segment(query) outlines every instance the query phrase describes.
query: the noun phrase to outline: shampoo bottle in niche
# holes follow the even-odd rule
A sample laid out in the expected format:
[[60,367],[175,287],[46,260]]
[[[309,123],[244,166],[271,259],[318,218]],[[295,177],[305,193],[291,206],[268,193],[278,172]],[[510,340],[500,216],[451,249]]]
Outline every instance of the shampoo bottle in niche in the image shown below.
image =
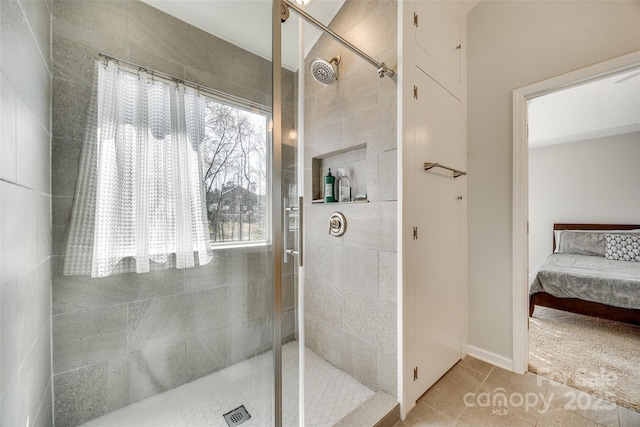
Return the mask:
[[338,202],[351,202],[351,192],[350,181],[345,172],[344,169],[338,169]]
[[326,203],[335,202],[335,195],[334,191],[335,177],[331,175],[331,170],[329,167],[328,175],[324,177],[324,202]]

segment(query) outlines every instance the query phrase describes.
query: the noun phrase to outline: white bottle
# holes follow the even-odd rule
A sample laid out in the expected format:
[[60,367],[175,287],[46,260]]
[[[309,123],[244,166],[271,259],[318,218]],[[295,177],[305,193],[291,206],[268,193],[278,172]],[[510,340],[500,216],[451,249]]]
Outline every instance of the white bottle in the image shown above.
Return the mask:
[[338,169],[338,202],[351,202],[351,192],[350,181],[343,169]]

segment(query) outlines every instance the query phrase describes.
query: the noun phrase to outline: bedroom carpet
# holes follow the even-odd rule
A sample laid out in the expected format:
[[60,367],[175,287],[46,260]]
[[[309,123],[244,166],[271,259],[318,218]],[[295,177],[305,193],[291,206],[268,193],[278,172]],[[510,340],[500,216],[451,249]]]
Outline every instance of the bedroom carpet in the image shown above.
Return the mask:
[[613,402],[640,413],[640,327],[561,311],[544,307],[536,307],[534,314],[529,323],[529,371]]

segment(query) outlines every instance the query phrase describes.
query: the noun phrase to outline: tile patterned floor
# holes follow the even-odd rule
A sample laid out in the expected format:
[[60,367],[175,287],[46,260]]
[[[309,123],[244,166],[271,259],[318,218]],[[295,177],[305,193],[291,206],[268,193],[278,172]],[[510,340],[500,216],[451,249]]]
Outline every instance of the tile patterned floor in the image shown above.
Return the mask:
[[[272,355],[268,352],[174,389],[149,398],[113,412],[84,424],[83,427],[203,427],[208,426],[227,427],[223,414],[244,404],[253,418],[243,423],[242,427],[271,425],[272,389],[271,380]],[[331,426],[375,393],[347,374],[337,369],[307,349],[305,353],[306,371],[306,427],[316,427]],[[298,346],[296,341],[283,345],[283,426],[298,426]]]
[[419,399],[415,407],[408,415],[404,422],[397,423],[395,427],[457,426],[488,427],[500,426],[511,427],[544,427],[548,426],[569,427],[586,427],[595,426],[618,427],[640,427],[640,414],[563,385],[551,382],[545,378],[529,373],[518,375],[470,357],[466,356],[450,370]]

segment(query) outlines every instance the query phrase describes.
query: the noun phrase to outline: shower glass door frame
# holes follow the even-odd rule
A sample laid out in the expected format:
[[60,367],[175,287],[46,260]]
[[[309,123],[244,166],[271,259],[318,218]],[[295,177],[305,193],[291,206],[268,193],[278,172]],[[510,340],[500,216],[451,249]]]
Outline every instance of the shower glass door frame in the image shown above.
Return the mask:
[[[297,144],[295,186],[297,197],[290,191],[283,195],[283,147],[282,42],[281,27],[283,23],[282,16],[285,6],[281,0],[272,0],[272,100],[271,171],[271,234],[273,261],[272,269],[273,301],[273,427],[281,427],[283,423],[283,397],[282,334],[283,310],[282,298],[283,292],[283,263],[291,263],[298,273],[298,284],[296,317],[298,348],[298,426],[304,426],[304,295],[303,286],[304,280],[302,263],[303,251],[302,233],[303,229],[303,190],[304,162],[302,144],[303,133],[304,77],[303,73],[298,73],[298,101],[298,109],[293,111],[298,117],[296,126]],[[289,222],[285,222],[286,207],[295,209],[297,204],[298,225],[296,242],[298,246],[285,253],[284,240],[289,238]],[[304,54],[302,40],[303,22],[299,19],[299,70],[303,70]]]
[[281,267],[283,259],[282,248],[283,234],[282,219],[284,214],[282,204],[282,88],[281,81],[282,77],[281,66],[281,25],[280,18],[281,4],[280,0],[272,0],[272,118],[273,124],[271,141],[272,145],[271,156],[271,220],[272,252],[273,320],[273,383],[274,387],[273,404],[273,427],[282,427],[282,271]]

